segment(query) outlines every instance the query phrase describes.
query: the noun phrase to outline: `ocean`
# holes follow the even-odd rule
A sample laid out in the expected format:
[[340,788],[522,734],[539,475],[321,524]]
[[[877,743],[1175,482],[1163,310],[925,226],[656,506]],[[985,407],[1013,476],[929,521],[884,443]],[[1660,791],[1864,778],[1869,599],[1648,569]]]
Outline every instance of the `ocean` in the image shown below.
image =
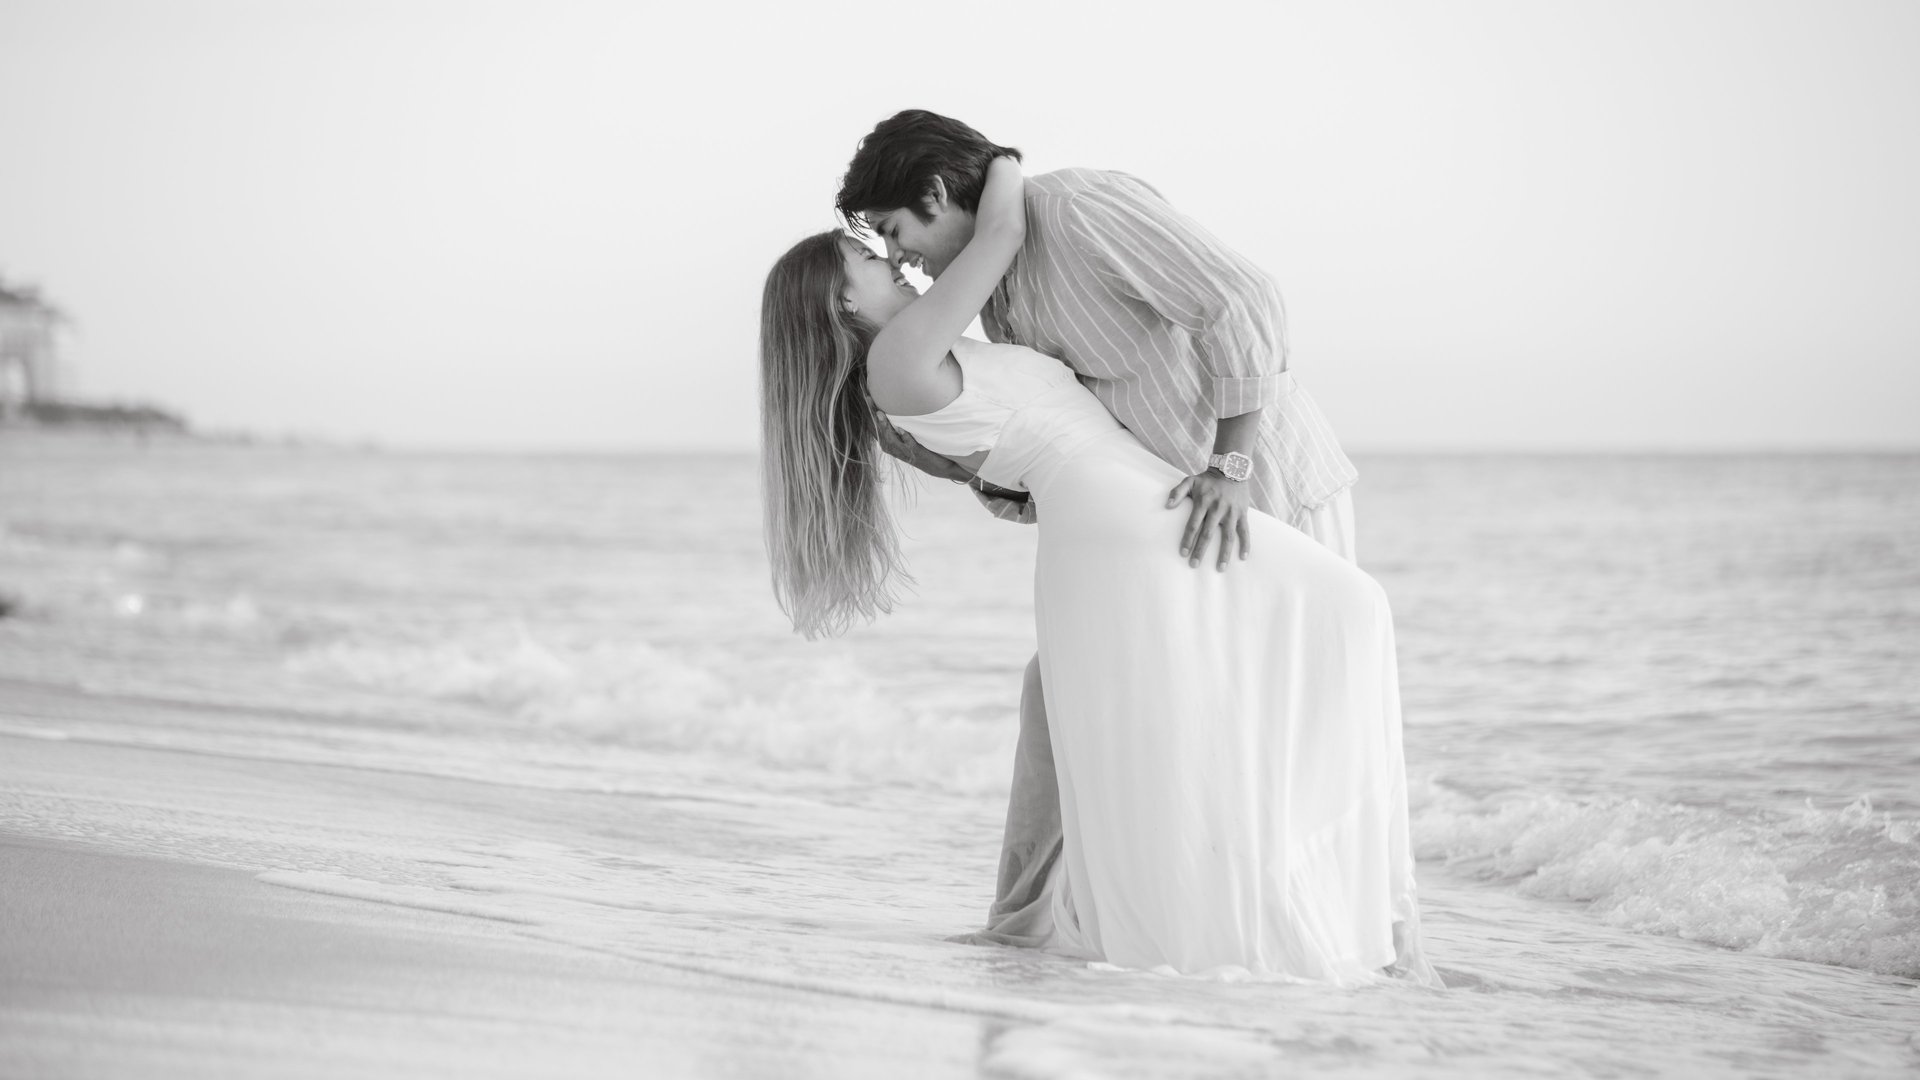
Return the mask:
[[756,460],[749,456],[441,454],[167,439],[0,432],[0,734],[461,778],[556,809],[500,822],[479,799],[431,821],[297,820],[242,836],[181,815],[94,817],[46,792],[0,791],[0,828],[70,836],[250,868],[284,886],[499,919],[569,943],[723,977],[980,1016],[983,1075],[1465,1075],[1895,1075],[1920,1065],[1920,455],[1359,456],[1357,552],[1395,604],[1414,822],[1432,956],[1451,988],[1338,991],[1101,971],[1055,957],[942,942],[977,925],[990,900],[1024,665],[1032,654],[1032,530],[993,520],[950,484],[908,482],[900,516],[916,581],[891,616],[834,641],[796,637],[773,603],[762,548]]

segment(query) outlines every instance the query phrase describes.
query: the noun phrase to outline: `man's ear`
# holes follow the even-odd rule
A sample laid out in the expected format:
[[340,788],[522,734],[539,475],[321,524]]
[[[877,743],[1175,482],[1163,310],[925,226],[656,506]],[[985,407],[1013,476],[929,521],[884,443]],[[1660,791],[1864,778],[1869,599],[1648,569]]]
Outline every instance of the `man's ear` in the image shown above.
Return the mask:
[[935,175],[930,181],[928,193],[922,197],[923,207],[930,213],[946,213],[950,208],[950,194],[943,178]]

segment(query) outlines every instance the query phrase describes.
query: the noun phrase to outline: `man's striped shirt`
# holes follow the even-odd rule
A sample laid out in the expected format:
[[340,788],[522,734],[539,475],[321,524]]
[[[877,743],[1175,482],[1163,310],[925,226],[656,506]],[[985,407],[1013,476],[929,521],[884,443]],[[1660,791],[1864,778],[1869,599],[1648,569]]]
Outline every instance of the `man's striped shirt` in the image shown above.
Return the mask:
[[[1352,485],[1357,475],[1316,404],[1288,370],[1285,312],[1278,290],[1264,273],[1177,211],[1146,183],[1123,173],[1075,168],[1026,179],[1027,234],[1023,247],[981,317],[990,339],[1024,345],[1065,361],[1115,416],[1157,455],[1191,475],[1205,470],[1219,418],[1264,409],[1254,453],[1252,505],[1290,523]],[[1034,521],[1032,504],[982,497],[997,517]]]

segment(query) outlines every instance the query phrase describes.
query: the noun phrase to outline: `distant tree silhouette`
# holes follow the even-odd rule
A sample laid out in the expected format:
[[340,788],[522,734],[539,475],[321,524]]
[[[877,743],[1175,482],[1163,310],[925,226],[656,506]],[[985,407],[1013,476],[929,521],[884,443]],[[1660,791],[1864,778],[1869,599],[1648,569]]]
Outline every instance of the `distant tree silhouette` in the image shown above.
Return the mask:
[[58,362],[55,337],[58,329],[70,321],[66,314],[43,298],[35,288],[9,284],[0,279],[0,411],[9,411],[52,401],[58,388]]

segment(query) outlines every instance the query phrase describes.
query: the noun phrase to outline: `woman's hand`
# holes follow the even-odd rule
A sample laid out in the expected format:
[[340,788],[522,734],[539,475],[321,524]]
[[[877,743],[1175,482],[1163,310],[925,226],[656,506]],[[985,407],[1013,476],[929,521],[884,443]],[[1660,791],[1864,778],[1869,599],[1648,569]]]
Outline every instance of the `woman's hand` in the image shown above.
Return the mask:
[[989,165],[975,221],[976,236],[984,232],[997,237],[1018,241],[1024,238],[1026,223],[1023,173],[1018,159],[1003,156],[994,158]]
[[[1024,182],[1017,160],[996,157],[989,165],[970,238],[920,298],[899,311],[871,342],[867,358],[868,380],[876,386],[882,379],[888,387],[925,389],[955,344],[990,299],[1022,247],[1025,233]],[[929,472],[917,456],[904,459]],[[957,391],[948,385],[943,403]]]

